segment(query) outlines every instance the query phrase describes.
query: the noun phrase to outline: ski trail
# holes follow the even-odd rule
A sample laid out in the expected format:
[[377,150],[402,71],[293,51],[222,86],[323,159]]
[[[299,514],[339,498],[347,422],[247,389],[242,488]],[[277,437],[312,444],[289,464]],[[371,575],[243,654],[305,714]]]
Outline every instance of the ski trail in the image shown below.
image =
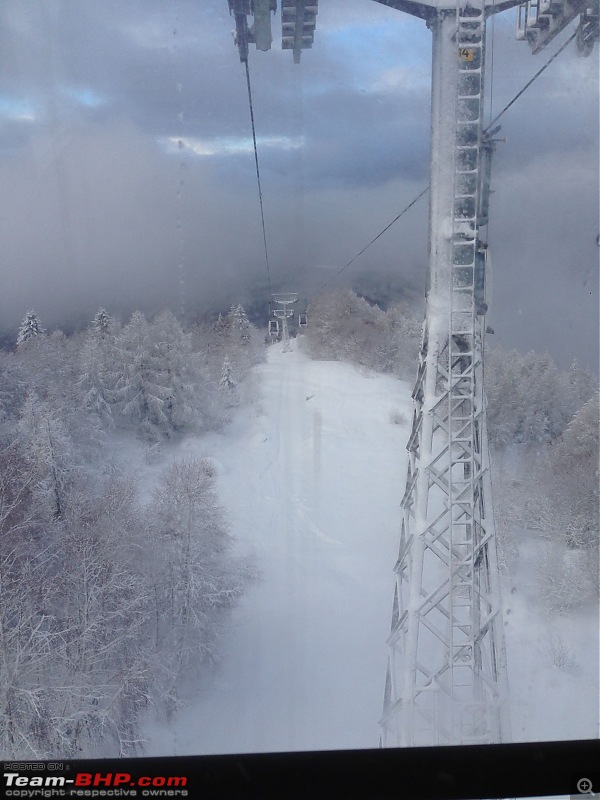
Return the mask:
[[269,348],[268,361],[256,369],[261,386],[260,413],[241,408],[228,432],[188,442],[186,452],[212,456],[220,464],[219,491],[240,550],[253,552],[260,575],[232,614],[222,646],[223,658],[218,668],[190,690],[189,706],[176,720],[176,740],[165,730],[156,733],[150,752],[188,754],[377,747],[387,652],[386,648],[393,584],[393,565],[397,554],[399,513],[407,429],[389,422],[389,406],[411,407],[409,387],[388,376],[367,377],[348,364],[312,361],[296,350],[284,355],[277,344]]
[[307,528],[320,540],[328,544],[340,546],[341,542],[329,536],[320,529],[312,520],[309,515],[310,513],[305,503],[297,497],[291,497],[290,499],[295,510],[303,525]]

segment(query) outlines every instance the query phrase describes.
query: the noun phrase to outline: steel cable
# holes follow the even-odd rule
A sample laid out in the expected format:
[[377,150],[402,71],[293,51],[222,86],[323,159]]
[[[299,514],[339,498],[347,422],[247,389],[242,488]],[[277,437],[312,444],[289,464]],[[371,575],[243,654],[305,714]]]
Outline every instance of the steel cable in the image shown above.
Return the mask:
[[269,293],[272,294],[272,287],[268,251],[264,213],[260,173],[255,126],[252,95],[248,59],[245,64],[248,94],[251,122],[253,142],[256,170],[259,200],[262,228],[265,256],[266,267],[269,285]]

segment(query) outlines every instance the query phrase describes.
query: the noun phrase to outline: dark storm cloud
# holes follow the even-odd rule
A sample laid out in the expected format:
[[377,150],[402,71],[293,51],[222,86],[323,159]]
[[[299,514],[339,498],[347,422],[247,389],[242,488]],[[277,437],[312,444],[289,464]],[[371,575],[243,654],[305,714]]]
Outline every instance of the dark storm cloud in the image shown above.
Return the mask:
[[[296,127],[288,123],[291,115],[281,115],[278,124],[269,127],[274,139],[288,137],[289,147],[270,146],[268,139],[260,146],[260,164],[265,174],[284,174],[295,167],[299,159],[297,140],[301,140],[302,176],[305,188],[310,190],[344,186],[348,189],[385,184],[398,178],[428,182],[429,143],[428,96],[405,102],[396,98],[393,105],[378,93],[370,94],[339,91],[324,93],[313,99],[309,110],[303,116],[302,124]],[[220,155],[224,179],[232,180],[232,185],[239,180],[239,171],[255,168],[246,148],[242,153]],[[356,119],[365,121],[360,126]],[[245,138],[249,146],[247,131]]]
[[[2,80],[8,92],[31,94],[47,113],[58,113],[68,87],[91,88],[99,98],[94,113],[126,116],[144,132],[157,137],[178,134],[203,137],[247,135],[248,126],[243,67],[239,64],[230,36],[231,23],[224,1],[163,3],[156,0],[123,2],[31,3],[24,8],[14,0],[4,5],[3,20],[8,46],[1,59]],[[356,149],[372,159],[378,150],[386,161],[393,150],[406,152],[409,164],[423,159],[428,125],[428,84],[421,79],[421,91],[414,90],[415,74],[408,71],[404,86],[392,92],[368,85],[368,77],[383,73],[397,60],[413,66],[418,52],[422,66],[429,63],[425,25],[405,31],[405,15],[364,0],[352,4],[347,29],[343,25],[347,12],[337,20],[330,3],[320,15],[317,42],[313,51],[305,53],[301,69],[305,72],[303,97],[297,98],[298,85],[289,53],[251,54],[258,119],[273,134],[287,134],[300,123],[317,163],[320,148],[327,157],[314,172],[322,175],[329,158],[336,181],[341,171],[334,156],[347,146],[353,151],[348,162],[356,161]],[[541,101],[541,113],[548,115],[547,138],[539,144],[563,149],[560,133],[561,118],[577,117],[582,109],[569,109],[569,98],[551,97]],[[495,77],[497,97],[502,85],[516,68],[513,60],[508,71],[498,64]],[[516,42],[519,66],[531,59],[524,44]],[[580,99],[573,93],[570,101],[576,106]],[[420,145],[413,158],[410,149],[416,144]],[[377,25],[367,24],[377,14]],[[416,46],[413,30],[420,31]],[[399,175],[400,164],[391,171]],[[375,47],[376,35],[383,39]],[[341,51],[339,41],[347,41]],[[371,51],[367,62],[365,50]]]
[[345,184],[350,187],[379,184],[400,177],[427,181],[429,145],[428,97],[394,96],[381,92],[365,93],[338,91],[315,99],[309,127],[310,134],[307,138],[307,158],[311,161],[313,181],[330,181],[336,185]]
[[[3,26],[9,47],[2,57],[3,84],[8,92],[30,94],[43,108],[60,101],[60,93],[70,86],[91,87],[102,102],[116,114],[126,114],[146,132],[159,135],[170,133],[182,109],[188,111],[186,125],[210,124],[212,111],[219,105],[226,117],[229,104],[223,102],[224,83],[218,60],[225,48],[220,46],[213,27],[206,28],[213,16],[205,4],[179,2],[167,5],[159,2],[81,2],[76,4],[58,1],[28,4],[29,13],[17,11],[15,2],[5,4]],[[230,45],[228,30],[224,28],[225,45]]]
[[[177,135],[204,138],[248,135],[248,115],[244,74],[230,36],[231,23],[224,2],[170,4],[154,2],[66,4],[58,1],[45,5],[33,4],[39,11],[25,16],[27,25],[15,13],[8,14],[13,56],[18,66],[18,74],[6,64],[7,89],[36,94],[41,116],[61,114],[67,88],[78,87],[94,91],[99,104],[86,114],[126,116],[145,133],[156,137]],[[424,154],[422,145],[413,157],[410,152],[412,142],[422,142],[427,129],[427,86],[416,98],[413,90],[386,103],[385,92],[372,92],[358,86],[346,86],[356,78],[358,52],[350,64],[338,50],[321,47],[304,56],[312,59],[304,84],[311,87],[298,98],[297,66],[291,63],[290,53],[252,54],[258,121],[274,135],[305,134],[312,172],[325,180],[329,171],[335,183],[343,178],[345,149],[349,165],[381,159],[363,173],[367,184],[403,172],[412,173]],[[375,63],[392,63],[388,47],[378,52]],[[379,131],[374,141],[367,138],[374,125]],[[47,43],[34,48],[36,34]],[[353,172],[352,181],[361,183],[360,172]],[[371,121],[371,126],[357,125],[357,120]],[[399,150],[407,155],[397,164]],[[362,72],[374,73],[372,67]]]

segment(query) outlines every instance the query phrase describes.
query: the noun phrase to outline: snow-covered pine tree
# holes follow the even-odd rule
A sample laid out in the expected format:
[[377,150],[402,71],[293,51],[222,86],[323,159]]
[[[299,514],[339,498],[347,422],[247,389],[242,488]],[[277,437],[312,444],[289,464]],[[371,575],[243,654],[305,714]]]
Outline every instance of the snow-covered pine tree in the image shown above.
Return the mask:
[[204,365],[213,381],[218,381],[223,358],[230,348],[230,319],[229,315],[224,316],[219,313],[218,317],[212,324],[196,327],[194,349],[201,352]]
[[227,354],[231,363],[237,379],[241,383],[245,378],[250,369],[264,359],[264,338],[249,321],[243,306],[239,304],[231,307],[226,319],[228,323],[229,333],[225,346],[221,352],[221,359],[218,365],[220,369],[224,358]]
[[235,377],[234,371],[231,363],[227,355],[224,360],[221,375],[219,382],[219,389],[223,397],[226,406],[234,406],[238,405],[240,400],[238,388],[238,382]]
[[403,378],[412,380],[415,373],[422,331],[422,320],[407,303],[393,305],[385,314],[382,324],[382,329],[377,341],[377,362],[385,372],[391,372]]
[[600,397],[597,392],[575,415],[552,450],[551,456],[554,474],[557,480],[553,492],[553,496],[558,504],[568,509],[567,541],[570,547],[583,547],[598,551],[599,541],[598,518],[599,482],[599,419]]
[[566,387],[564,401],[564,409],[563,413],[567,415],[569,422],[595,394],[597,390],[597,379],[590,371],[583,367],[574,359],[568,370],[562,373]]
[[111,391],[106,349],[102,346],[104,341],[98,338],[95,333],[91,335],[87,335],[80,349],[80,376],[77,382],[77,386],[81,393],[84,409],[95,416],[102,425],[112,429],[114,424],[112,408],[113,395]]
[[231,321],[231,327],[239,341],[245,345],[249,344],[251,340],[251,325],[242,304],[238,304],[237,306],[232,306],[229,313]]
[[214,465],[207,459],[177,459],[161,473],[151,509],[152,531],[155,537],[152,552],[156,560],[156,571],[152,582],[156,605],[156,630],[152,638],[157,643],[158,655],[170,677],[166,691],[175,695],[178,680],[187,667],[214,660],[219,628],[219,611],[232,605],[242,592],[247,575],[246,566],[229,553],[230,540],[216,494]]
[[321,359],[344,360],[377,368],[377,347],[382,334],[382,327],[385,315],[381,309],[370,304],[350,289],[341,289],[334,292],[321,295],[311,302],[307,312],[311,320],[311,325],[307,332],[305,347],[311,357]]
[[26,314],[22,322],[18,332],[16,343],[18,348],[25,345],[30,341],[44,335],[46,332],[42,327],[37,316],[33,310],[29,310]]
[[18,426],[18,432],[24,453],[31,466],[32,478],[32,492],[42,517],[51,520],[59,520],[65,511],[65,501],[71,474],[78,469],[78,457],[60,412],[48,402],[43,401],[34,393],[30,393],[26,399],[21,414]]
[[51,397],[51,404],[58,410],[61,406],[68,415],[77,408],[77,399],[76,384],[78,377],[78,353],[79,343],[76,336],[68,337],[60,330],[54,330],[50,335],[38,335],[18,346],[15,355],[15,361],[21,373],[23,384],[21,390],[22,398],[29,391],[34,391],[37,396],[44,401]]
[[141,741],[137,716],[147,703],[152,676],[149,664],[151,646],[148,641],[148,592],[143,573],[144,558],[140,556],[140,543],[144,528],[133,481],[126,478],[110,479],[103,485],[97,476],[93,486],[80,485],[71,495],[60,536],[56,544],[59,563],[69,566],[63,570],[54,608],[62,633],[54,660],[60,667],[60,680],[50,680],[57,695],[55,706],[61,712],[53,717],[60,726],[63,742],[61,752],[70,756],[135,755]]
[[[3,655],[0,662],[0,749],[3,759],[46,758],[61,754],[59,742],[54,721],[60,712],[49,685],[52,679],[51,666],[59,666],[52,659],[60,636],[51,614],[47,611],[55,577],[50,575],[48,552],[38,541],[23,535],[23,530],[18,528],[12,533],[4,527],[0,541],[0,649]],[[35,556],[32,546],[35,541]]]
[[197,425],[206,428],[219,424],[216,402],[217,387],[205,378],[198,354],[193,351],[191,336],[184,332],[180,324],[170,311],[165,311],[149,324],[141,312],[135,312],[115,340],[114,396],[119,410],[123,417],[135,423],[142,438],[150,442],[156,442]]
[[0,423],[3,427],[4,432],[10,434],[10,430],[7,426],[12,426],[18,417],[23,403],[23,386],[26,381],[26,377],[21,357],[13,353],[0,352]]
[[209,428],[213,419],[213,402],[208,382],[202,373],[197,352],[193,352],[191,336],[184,331],[180,323],[170,310],[165,310],[154,319],[149,328],[149,343],[157,382],[166,390],[163,409],[172,431],[180,432],[193,427],[197,424]]
[[148,441],[156,441],[169,436],[171,429],[165,407],[165,403],[169,396],[169,391],[161,384],[156,355],[151,349],[149,324],[142,312],[136,311],[117,337],[115,344],[115,356],[114,391],[119,410],[124,419],[134,423],[141,437]]
[[217,335],[222,337],[227,336],[230,326],[230,318],[225,317],[219,312],[217,319],[212,327]]
[[555,540],[548,548],[537,570],[538,588],[542,599],[551,612],[561,612],[598,599],[600,594],[599,577],[598,478],[599,450],[599,401],[597,393],[578,412],[559,438],[545,448],[545,452],[540,456],[550,467],[550,479],[544,483],[528,479],[531,494],[545,493],[549,521],[548,528],[555,533]]
[[113,332],[114,322],[112,318],[104,308],[100,308],[95,315],[91,323],[91,328],[103,339],[110,335]]
[[221,377],[219,381],[219,386],[228,389],[233,389],[238,385],[234,375],[231,363],[228,357],[225,357],[222,370]]
[[497,346],[489,350],[486,377],[486,389],[488,404],[488,423],[491,445],[500,446],[513,443],[540,444],[552,441],[562,433],[577,410],[594,392],[594,382],[587,372],[574,365],[569,372],[560,371],[548,355],[531,352],[523,355],[515,350],[507,351]]

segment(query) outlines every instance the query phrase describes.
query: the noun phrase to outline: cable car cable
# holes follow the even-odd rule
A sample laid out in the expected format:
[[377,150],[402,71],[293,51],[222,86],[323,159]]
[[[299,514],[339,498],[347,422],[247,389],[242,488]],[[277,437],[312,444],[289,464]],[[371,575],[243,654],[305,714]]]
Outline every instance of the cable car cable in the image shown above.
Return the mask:
[[251,122],[254,152],[256,169],[258,190],[260,209],[262,228],[265,256],[266,267],[270,294],[272,294],[272,287],[268,253],[263,203],[259,163],[258,157],[253,106],[251,86],[248,59],[246,59],[245,64],[248,94]]
[[376,241],[396,222],[423,196],[428,192],[430,186],[428,186],[415,198],[382,230],[358,253],[332,276],[316,290],[318,291],[326,286],[350,266]]
[[486,134],[498,120],[531,85],[558,56],[577,36],[577,31],[575,31],[538,71],[522,88],[504,108],[499,113],[488,126],[484,131]]

